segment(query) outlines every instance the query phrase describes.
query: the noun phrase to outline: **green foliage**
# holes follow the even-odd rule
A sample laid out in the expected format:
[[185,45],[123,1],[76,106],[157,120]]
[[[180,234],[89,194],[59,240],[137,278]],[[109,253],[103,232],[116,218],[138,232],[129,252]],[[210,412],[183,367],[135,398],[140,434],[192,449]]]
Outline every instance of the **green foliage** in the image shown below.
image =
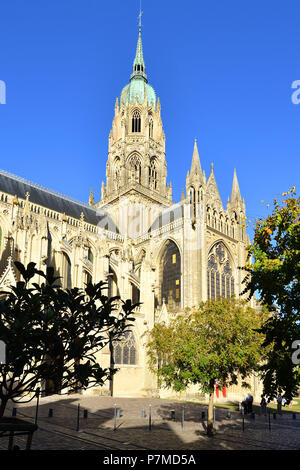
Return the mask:
[[169,325],[157,324],[150,333],[150,339],[148,343],[148,353],[151,370],[157,374],[160,384],[177,391],[181,391],[191,384],[197,384],[205,393],[212,393],[215,381],[219,379],[219,386],[236,384],[240,375],[244,380],[251,371],[257,370],[262,354],[263,335],[257,331],[266,317],[266,311],[258,312],[248,306],[245,302],[231,298],[201,303],[198,309],[190,310],[172,320]]
[[[117,369],[103,368],[97,363],[95,354],[105,347],[109,342],[121,339],[124,331],[131,327],[134,320],[132,313],[137,304],[132,305],[130,300],[123,302],[122,311],[118,310],[116,304],[119,297],[108,298],[105,294],[106,283],[102,281],[96,284],[89,283],[84,290],[75,288],[66,291],[56,284],[58,278],[54,276],[54,268],[48,267],[46,273],[36,270],[35,263],[29,263],[26,269],[20,262],[15,263],[24,280],[11,287],[11,292],[2,293],[0,304],[0,338],[6,345],[6,364],[0,366],[0,399],[2,403],[1,415],[8,399],[19,400],[31,394],[42,381],[51,381],[55,393],[66,388],[76,389],[79,385],[83,388],[89,388],[96,385],[103,385],[115,373]],[[29,282],[37,274],[45,280],[41,285],[35,283],[30,286]]]
[[286,197],[280,204],[275,198],[272,212],[264,219],[259,219],[255,225],[255,232],[253,244],[249,248],[249,262],[245,268],[248,273],[245,279],[246,287],[244,292],[248,293],[250,298],[256,290],[260,295],[262,303],[266,305],[273,314],[265,323],[261,331],[266,335],[265,345],[269,346],[266,362],[263,366],[264,393],[270,398],[274,398],[279,392],[284,392],[284,396],[289,400],[295,395],[300,384],[300,374],[299,365],[293,364],[292,359],[293,351],[292,347],[293,341],[300,339],[300,289],[299,285],[300,269],[300,199],[296,197],[295,186],[289,191],[281,196]]

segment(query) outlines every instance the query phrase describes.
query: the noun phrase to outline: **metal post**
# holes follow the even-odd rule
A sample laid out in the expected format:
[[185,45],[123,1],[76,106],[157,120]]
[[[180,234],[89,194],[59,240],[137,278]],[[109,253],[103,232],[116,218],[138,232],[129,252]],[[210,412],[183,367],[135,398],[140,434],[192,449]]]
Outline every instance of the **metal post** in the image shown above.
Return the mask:
[[78,404],[77,411],[77,425],[76,429],[78,433],[79,430],[80,424],[80,404]]
[[87,419],[88,417],[88,410],[85,409],[84,412],[84,419]]
[[53,409],[51,408],[49,408],[48,417],[53,417]]
[[184,406],[182,406],[182,430],[184,430]]
[[116,403],[114,406],[114,431],[116,431]]
[[215,430],[215,405],[213,408],[213,427]]
[[146,418],[146,414],[145,410],[142,410],[142,418]]
[[269,429],[271,432],[271,423],[270,416],[271,414],[269,409]]
[[149,408],[149,429],[151,432],[152,428],[152,416],[151,414],[152,408],[150,403]]
[[242,430],[244,433],[244,408],[243,406],[241,412],[242,410]]
[[35,424],[37,424],[38,415],[39,399],[40,392],[40,388],[37,388],[36,392],[37,400],[36,408],[35,419]]

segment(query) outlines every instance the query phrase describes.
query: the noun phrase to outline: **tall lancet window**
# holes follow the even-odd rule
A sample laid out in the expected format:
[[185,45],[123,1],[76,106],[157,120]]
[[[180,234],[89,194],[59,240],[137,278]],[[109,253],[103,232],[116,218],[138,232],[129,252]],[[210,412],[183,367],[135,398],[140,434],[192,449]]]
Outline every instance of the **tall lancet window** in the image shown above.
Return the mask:
[[132,119],[132,132],[137,133],[137,132],[141,132],[141,118],[140,114],[138,110],[136,110],[133,112]]
[[149,173],[149,187],[152,189],[157,189],[157,172],[154,158],[152,158],[150,162]]
[[219,297],[229,297],[234,294],[234,280],[232,263],[227,249],[223,243],[219,242],[213,246],[208,255],[207,276],[207,293],[208,299],[215,299]]
[[149,122],[149,137],[152,138],[153,138],[153,119],[151,118]]

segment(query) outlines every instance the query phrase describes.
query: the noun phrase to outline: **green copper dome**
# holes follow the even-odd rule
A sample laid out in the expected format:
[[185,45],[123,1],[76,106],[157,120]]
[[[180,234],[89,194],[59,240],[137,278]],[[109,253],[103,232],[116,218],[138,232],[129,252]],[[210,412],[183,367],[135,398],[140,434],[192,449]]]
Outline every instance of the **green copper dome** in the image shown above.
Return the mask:
[[129,84],[124,87],[122,91],[120,100],[121,104],[126,104],[127,102],[134,103],[136,102],[136,96],[139,103],[143,103],[146,94],[148,105],[153,104],[154,107],[156,103],[156,95],[154,90],[152,86],[151,86],[143,80],[139,78],[136,78],[131,80]]
[[141,22],[139,28],[139,34],[135,58],[133,64],[133,73],[131,74],[130,83],[124,87],[121,94],[120,103],[125,105],[127,102],[134,103],[137,101],[142,104],[146,95],[148,104],[149,105],[153,104],[154,107],[156,103],[156,95],[154,90],[152,86],[148,84],[144,59],[143,54],[141,34]]

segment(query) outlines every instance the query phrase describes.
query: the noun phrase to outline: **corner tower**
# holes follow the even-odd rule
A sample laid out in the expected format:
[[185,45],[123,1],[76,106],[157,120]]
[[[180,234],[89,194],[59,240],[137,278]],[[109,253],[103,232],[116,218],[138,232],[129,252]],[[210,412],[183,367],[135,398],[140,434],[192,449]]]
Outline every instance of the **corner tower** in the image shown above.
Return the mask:
[[110,211],[111,207],[115,207],[122,196],[130,195],[131,200],[135,199],[145,205],[160,206],[160,211],[172,204],[172,193],[171,184],[166,184],[167,170],[165,155],[165,136],[162,125],[160,102],[153,88],[148,82],[143,52],[140,19],[137,46],[130,81],[122,90],[120,99],[116,99],[114,116],[109,138],[108,158],[106,168],[106,185],[102,184],[101,199],[96,205]]

